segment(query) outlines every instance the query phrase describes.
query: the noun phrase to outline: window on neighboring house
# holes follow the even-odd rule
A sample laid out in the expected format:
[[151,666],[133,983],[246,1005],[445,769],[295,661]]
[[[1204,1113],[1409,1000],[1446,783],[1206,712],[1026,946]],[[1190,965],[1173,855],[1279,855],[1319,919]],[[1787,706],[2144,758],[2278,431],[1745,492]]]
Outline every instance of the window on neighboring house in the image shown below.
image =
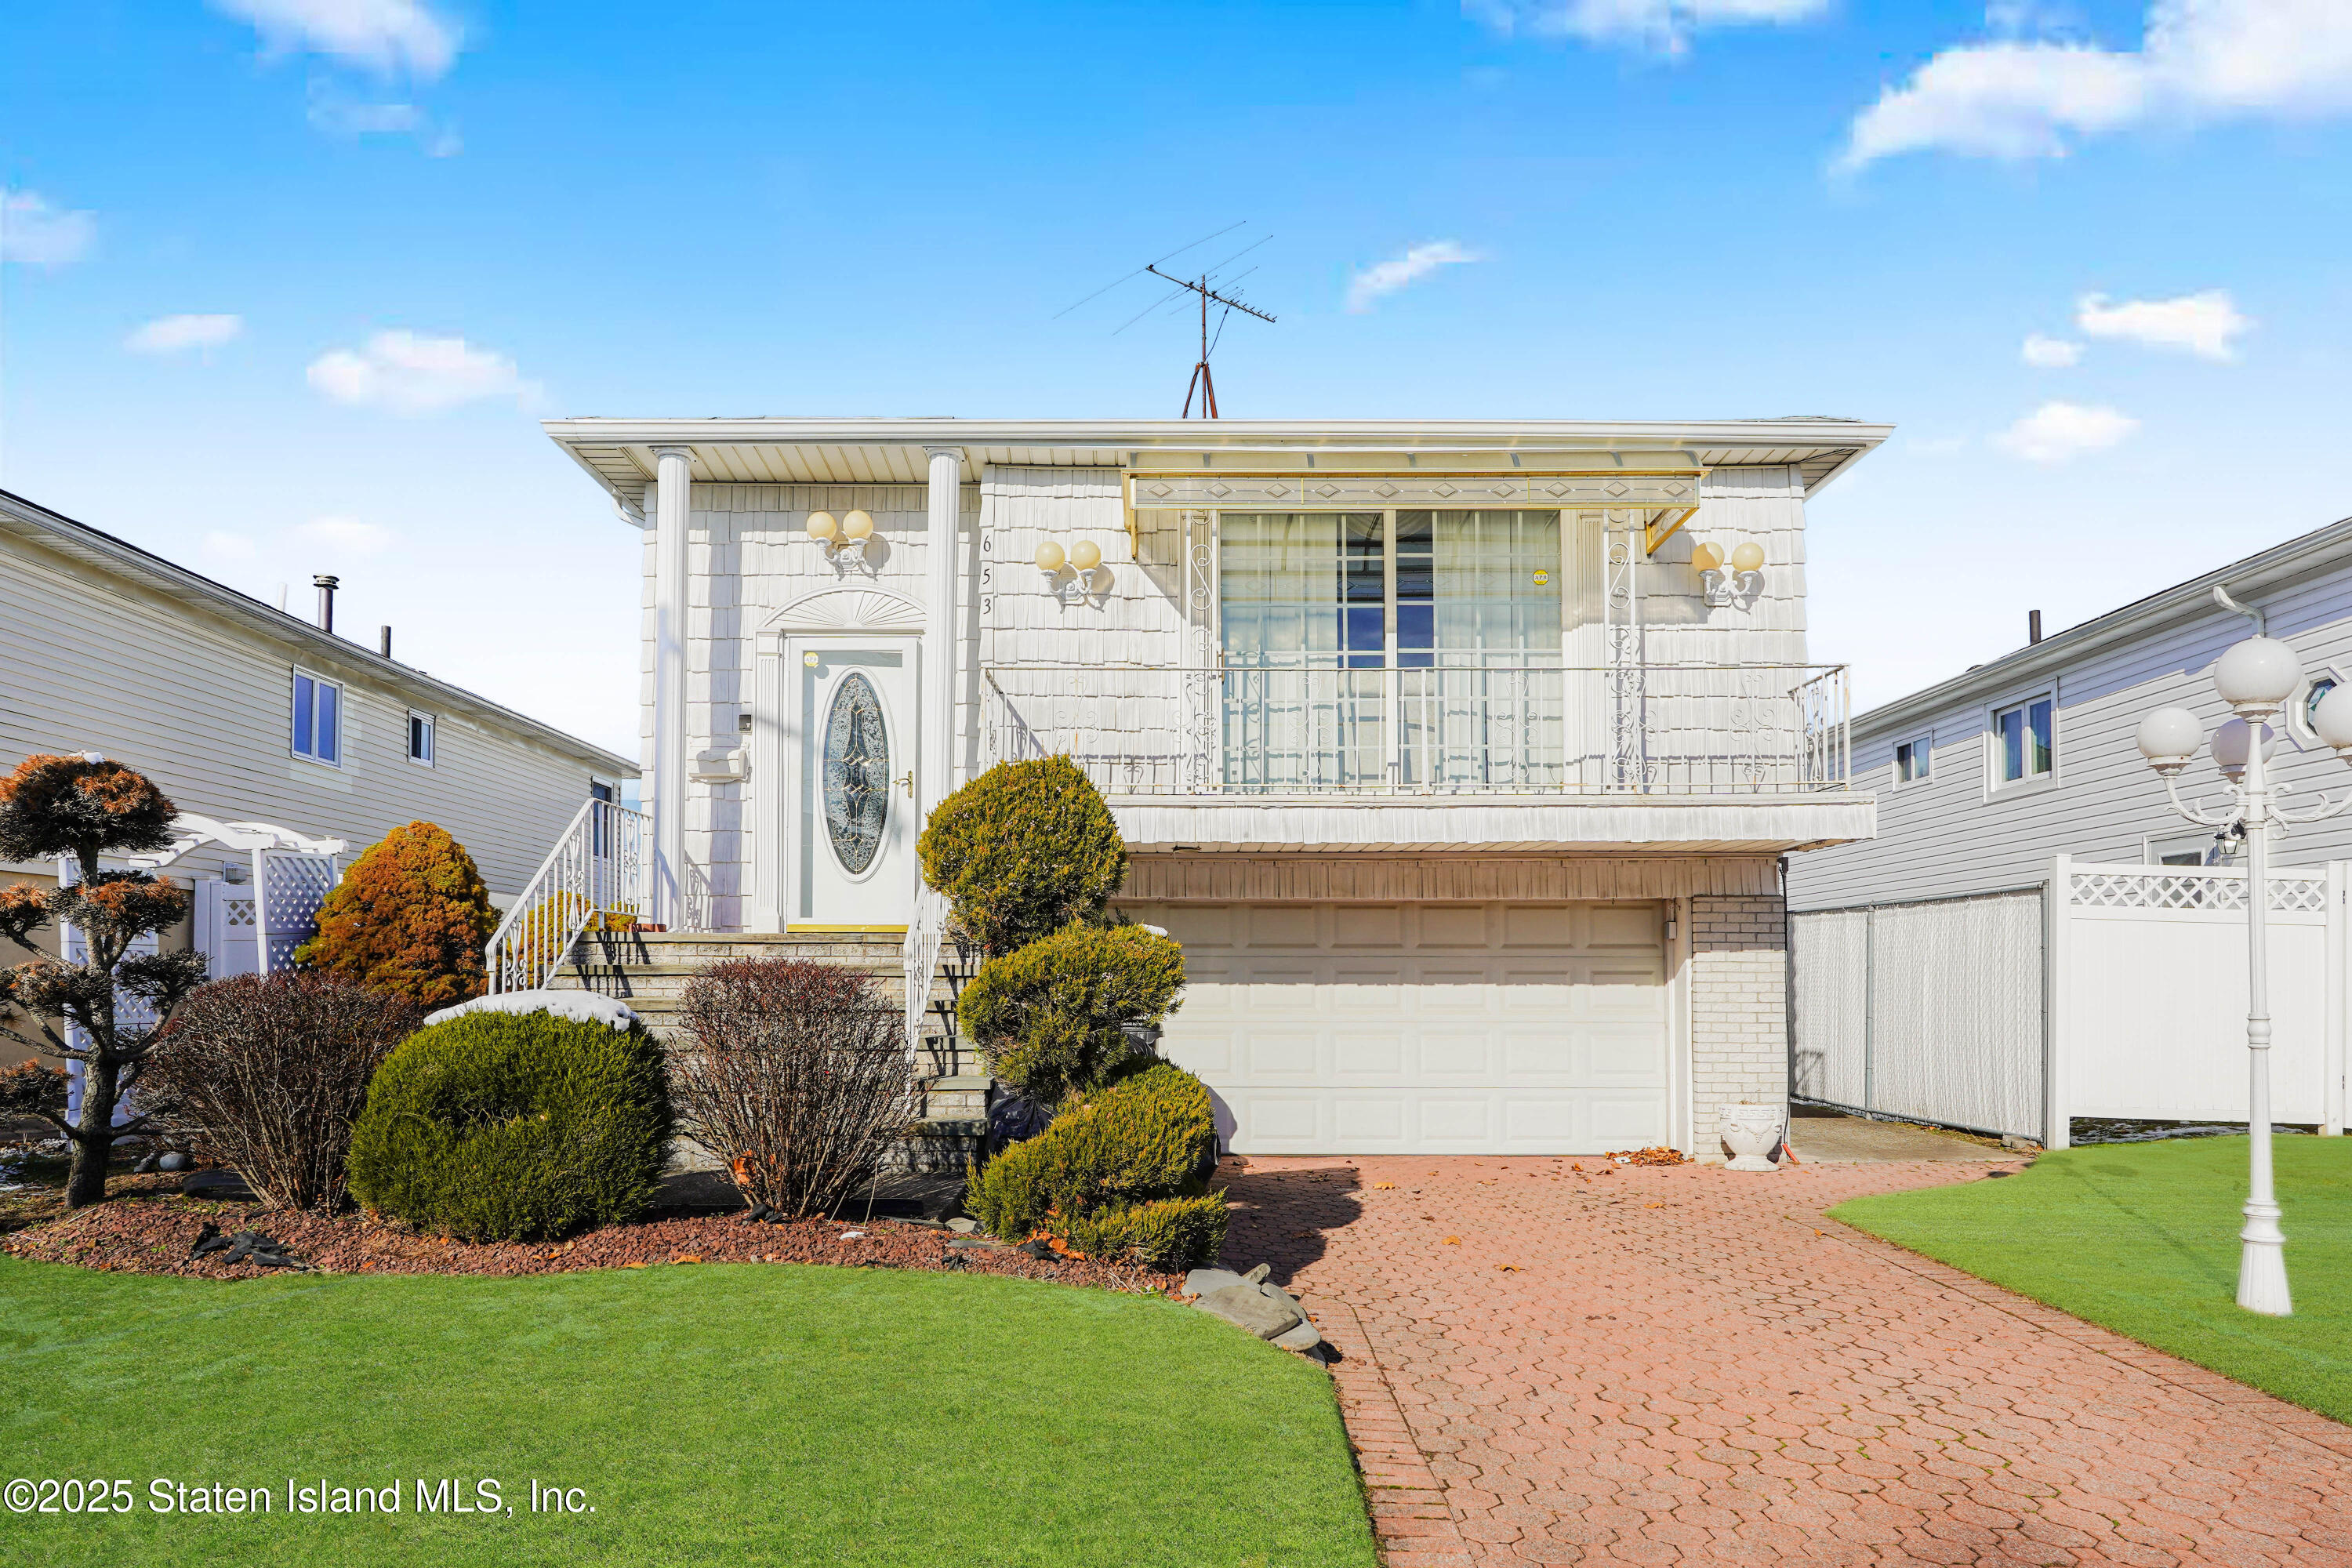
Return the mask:
[[409,760],[421,765],[433,766],[436,761],[437,722],[432,715],[411,711],[407,717],[407,755]]
[[2053,699],[2046,695],[1996,710],[1992,721],[1996,786],[2030,782],[2047,777],[2052,772],[2054,754],[2053,731]]
[[1932,755],[1932,737],[1922,735],[1912,740],[1897,743],[1894,754],[1894,769],[1895,784],[1898,786],[1928,779],[1931,775]]
[[2322,700],[2336,689],[2337,682],[2331,677],[2322,676],[2310,680],[2305,700],[2304,713],[2306,724],[2313,720]]
[[291,752],[297,756],[340,766],[341,750],[340,732],[342,690],[341,684],[299,671],[294,673],[291,711]]

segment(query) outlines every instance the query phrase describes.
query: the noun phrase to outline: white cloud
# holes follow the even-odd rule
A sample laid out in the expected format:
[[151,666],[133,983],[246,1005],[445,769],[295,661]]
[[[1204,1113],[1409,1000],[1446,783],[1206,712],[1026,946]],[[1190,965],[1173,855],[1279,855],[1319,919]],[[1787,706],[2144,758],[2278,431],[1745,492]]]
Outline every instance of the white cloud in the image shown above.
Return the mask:
[[1464,13],[1507,35],[1522,33],[1541,37],[1571,37],[1596,43],[1629,44],[1676,54],[1687,49],[1692,34],[1709,27],[1792,23],[1810,19],[1828,10],[1830,0],[1464,0]]
[[383,527],[345,515],[332,514],[320,516],[291,530],[292,535],[301,542],[356,554],[368,555],[379,554],[393,543],[394,534]]
[[247,562],[257,558],[257,548],[254,540],[247,536],[223,531],[214,531],[206,532],[202,542],[203,551],[208,555],[233,562]]
[[473,401],[511,397],[520,405],[536,401],[541,390],[537,384],[522,379],[513,359],[456,338],[434,338],[397,330],[375,333],[361,350],[333,350],[317,358],[307,369],[308,383],[317,391],[340,403],[381,407],[401,415],[419,415],[443,410]]
[[2130,300],[2111,304],[2102,295],[2086,295],[2079,301],[2076,325],[2089,336],[2133,341],[2147,346],[2181,349],[2210,360],[2229,361],[2235,357],[2234,341],[2254,323],[2238,311],[2228,291],[2216,289],[2161,300]]
[[372,101],[352,98],[330,83],[313,82],[307,114],[310,125],[328,134],[350,138],[383,134],[412,136],[430,157],[452,156],[462,150],[462,142],[454,129],[436,121],[420,105],[399,101]]
[[2084,453],[2112,447],[2136,432],[2140,422],[2112,408],[2053,401],[2045,404],[1993,438],[2000,447],[2027,461],[2046,465],[2064,462]]
[[1369,310],[1376,300],[1430,276],[1443,267],[1475,262],[1484,258],[1450,238],[1412,247],[1401,257],[1391,258],[1355,272],[1349,282],[1347,310],[1359,314]]
[[22,190],[0,190],[0,260],[53,268],[75,261],[88,250],[95,237],[94,216],[90,212],[58,209],[37,193]]
[[2047,369],[2071,368],[2079,363],[2083,353],[2083,345],[2071,341],[2051,337],[2039,333],[2029,333],[2021,345],[2021,357],[2027,365]]
[[330,57],[387,77],[402,74],[430,81],[447,71],[459,49],[462,36],[456,25],[417,0],[212,0],[217,9],[254,25],[268,48],[275,52],[308,52]]
[[2318,117],[2352,110],[2352,6],[2340,0],[2150,0],[2138,50],[2112,50],[2079,42],[2004,40],[1953,47],[1937,54],[1855,119],[1840,166],[1853,170],[1882,157],[1930,149],[2010,159],[2063,155],[2079,139],[2145,123],[2189,124],[2229,117]]
[[124,347],[135,353],[162,354],[222,346],[242,334],[243,317],[234,314],[177,314],[149,321],[128,335]]

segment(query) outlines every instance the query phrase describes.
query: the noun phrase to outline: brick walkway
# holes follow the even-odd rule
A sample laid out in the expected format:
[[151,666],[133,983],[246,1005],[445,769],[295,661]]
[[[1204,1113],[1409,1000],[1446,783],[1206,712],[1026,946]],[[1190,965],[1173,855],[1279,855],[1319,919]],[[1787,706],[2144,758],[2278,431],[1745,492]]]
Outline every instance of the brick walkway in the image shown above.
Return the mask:
[[1271,1262],[1345,1357],[1334,1371],[1390,1565],[1607,1563],[2352,1565],[2352,1430],[1822,1220],[1822,1209],[1864,1193],[1983,1178],[1981,1166],[1822,1165],[1749,1177],[1702,1167],[1571,1172],[1566,1160],[1258,1159],[1227,1175],[1238,1202],[1226,1260]]

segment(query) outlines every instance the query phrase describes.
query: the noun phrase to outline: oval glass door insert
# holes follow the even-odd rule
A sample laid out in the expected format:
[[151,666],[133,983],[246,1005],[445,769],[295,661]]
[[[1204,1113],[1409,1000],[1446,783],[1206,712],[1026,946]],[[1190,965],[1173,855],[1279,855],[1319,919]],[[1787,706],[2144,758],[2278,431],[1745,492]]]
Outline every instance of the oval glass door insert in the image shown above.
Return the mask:
[[871,866],[878,851],[889,805],[890,763],[887,734],[878,694],[866,674],[852,671],[837,685],[827,716],[823,748],[823,804],[827,832],[835,857],[848,875],[860,875]]

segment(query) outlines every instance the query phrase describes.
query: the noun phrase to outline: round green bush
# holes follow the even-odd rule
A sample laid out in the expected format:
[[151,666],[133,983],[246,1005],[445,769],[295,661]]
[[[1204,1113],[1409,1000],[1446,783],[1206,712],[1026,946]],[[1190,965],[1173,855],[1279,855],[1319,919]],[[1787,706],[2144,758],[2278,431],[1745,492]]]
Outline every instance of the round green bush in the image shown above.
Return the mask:
[[354,1130],[349,1160],[350,1189],[366,1206],[419,1228],[476,1241],[539,1240],[632,1217],[643,1210],[660,1174],[673,1122],[660,1047],[640,1024],[623,1029],[539,1013],[482,1012],[443,1021],[411,1035],[377,1070]]
[[1110,812],[1095,786],[1067,755],[998,764],[946,797],[930,815],[919,841],[919,852],[929,886],[949,898],[958,931],[990,956],[1002,955],[1076,921],[1097,922],[1127,875],[1127,853]]
[[1171,1063],[1156,1061],[1116,1081],[1057,1118],[1045,1132],[1004,1151],[978,1173],[964,1201],[968,1211],[993,1234],[1014,1241],[1044,1231],[1091,1256],[1130,1259],[1165,1268],[1189,1267],[1213,1258],[1223,1232],[1223,1202],[1207,1194],[1207,1178],[1214,1172],[1216,1146],[1211,1096],[1202,1081]]
[[1120,1026],[1126,1023],[1158,1025],[1174,1009],[1184,981],[1182,949],[1175,941],[1139,926],[1098,927],[1074,925],[985,962],[956,1000],[959,1028],[979,1043],[996,1076],[1039,1105],[1059,1106],[1100,1085],[1133,1059],[1135,1051]]

